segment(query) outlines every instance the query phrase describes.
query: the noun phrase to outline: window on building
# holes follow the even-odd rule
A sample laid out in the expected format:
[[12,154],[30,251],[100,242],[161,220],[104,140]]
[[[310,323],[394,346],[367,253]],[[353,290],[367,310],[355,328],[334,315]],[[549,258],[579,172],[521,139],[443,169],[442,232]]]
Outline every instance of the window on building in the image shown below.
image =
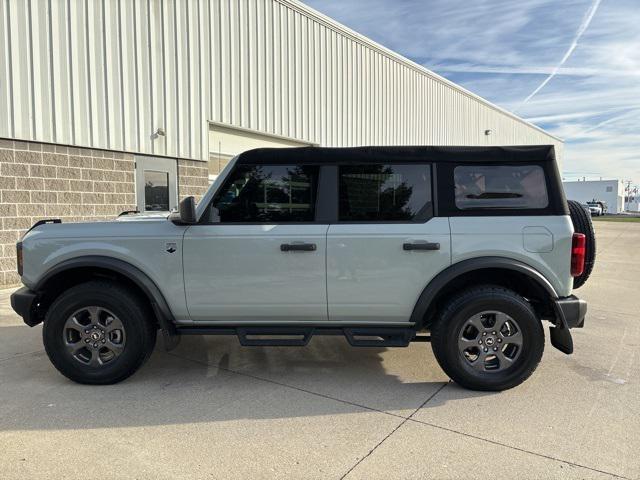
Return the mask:
[[170,210],[169,205],[169,174],[165,172],[149,170],[144,170],[144,185],[145,207],[145,211],[166,211]]
[[222,190],[222,194],[213,203],[220,221],[224,223],[242,222],[259,223],[308,222],[315,221],[315,204],[318,174],[318,166],[282,165],[273,166],[261,165],[257,166],[247,165],[237,167]]
[[339,168],[339,220],[355,222],[399,221],[413,222],[425,221],[433,215],[430,166],[425,164],[397,165],[367,164],[369,165],[345,166]]
[[548,198],[543,168],[539,166],[524,165],[512,166],[493,166],[471,165],[469,166],[459,166],[454,169],[455,195],[456,207],[461,210],[480,209],[541,209],[548,207]]
[[611,186],[607,186],[606,188],[606,192],[611,192],[613,191],[613,187]]

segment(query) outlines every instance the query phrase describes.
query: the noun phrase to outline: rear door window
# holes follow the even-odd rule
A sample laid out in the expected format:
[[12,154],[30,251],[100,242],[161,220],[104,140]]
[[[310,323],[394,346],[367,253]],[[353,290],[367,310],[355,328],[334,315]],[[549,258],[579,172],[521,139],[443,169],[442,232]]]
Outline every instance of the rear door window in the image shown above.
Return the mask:
[[545,209],[549,204],[544,172],[540,166],[534,165],[519,165],[515,166],[505,165],[466,165],[454,167],[455,195],[455,206],[461,210],[488,209],[512,209],[516,210]]
[[433,216],[430,164],[367,164],[364,165],[339,166],[339,220],[345,222],[424,222]]

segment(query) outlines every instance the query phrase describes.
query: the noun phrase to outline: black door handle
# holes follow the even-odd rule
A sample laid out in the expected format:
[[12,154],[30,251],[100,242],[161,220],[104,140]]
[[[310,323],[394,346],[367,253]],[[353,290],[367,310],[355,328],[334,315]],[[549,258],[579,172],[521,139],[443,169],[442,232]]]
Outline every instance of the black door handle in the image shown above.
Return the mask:
[[403,243],[403,250],[408,251],[416,250],[423,251],[432,251],[440,249],[440,243],[422,242],[418,242],[414,243]]
[[280,248],[282,252],[295,251],[315,251],[317,248],[316,244],[312,243],[292,243],[290,244],[281,244]]

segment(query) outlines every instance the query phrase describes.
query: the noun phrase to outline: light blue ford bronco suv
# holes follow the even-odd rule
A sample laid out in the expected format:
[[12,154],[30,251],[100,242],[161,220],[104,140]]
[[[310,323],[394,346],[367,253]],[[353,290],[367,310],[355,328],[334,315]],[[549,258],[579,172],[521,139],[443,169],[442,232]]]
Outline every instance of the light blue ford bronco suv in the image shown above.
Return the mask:
[[587,303],[571,294],[589,277],[596,253],[591,217],[580,204],[565,200],[552,146],[515,147],[387,147],[256,149],[234,157],[197,205],[192,196],[181,201],[179,211],[162,216],[126,215],[118,221],[62,224],[59,219],[41,220],[17,244],[18,266],[24,287],[12,294],[12,306],[30,327],[43,322],[43,342],[50,360],[61,373],[78,383],[111,384],[131,376],[151,355],[159,329],[170,349],[183,334],[235,335],[246,346],[305,346],[314,335],[342,335],[354,347],[403,347],[414,341],[430,341],[437,361],[449,377],[465,388],[500,391],[518,385],[531,375],[541,359],[545,342],[543,320],[550,322],[550,343],[567,354],[574,351],[570,329],[583,326]]

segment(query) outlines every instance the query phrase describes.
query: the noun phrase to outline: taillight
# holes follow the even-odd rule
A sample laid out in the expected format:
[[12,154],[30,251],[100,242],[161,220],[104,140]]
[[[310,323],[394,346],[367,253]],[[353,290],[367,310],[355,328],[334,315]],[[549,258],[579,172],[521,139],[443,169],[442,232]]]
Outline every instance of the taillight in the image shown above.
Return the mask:
[[18,242],[16,243],[17,263],[17,271],[20,276],[22,276],[23,272],[23,253],[22,242]]
[[579,233],[574,233],[572,239],[571,262],[571,275],[574,277],[580,276],[583,273],[584,269],[586,250],[586,238],[585,234]]

